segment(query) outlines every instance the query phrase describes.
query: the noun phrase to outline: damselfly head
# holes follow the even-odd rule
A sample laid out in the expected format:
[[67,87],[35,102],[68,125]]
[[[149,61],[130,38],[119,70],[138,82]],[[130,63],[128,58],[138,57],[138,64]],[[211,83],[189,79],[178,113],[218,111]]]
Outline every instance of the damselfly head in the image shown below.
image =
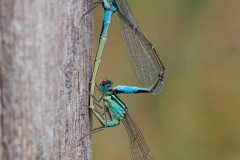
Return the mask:
[[107,80],[103,81],[102,81],[99,86],[100,91],[105,92],[107,91],[111,88],[113,83],[111,82],[113,81]]

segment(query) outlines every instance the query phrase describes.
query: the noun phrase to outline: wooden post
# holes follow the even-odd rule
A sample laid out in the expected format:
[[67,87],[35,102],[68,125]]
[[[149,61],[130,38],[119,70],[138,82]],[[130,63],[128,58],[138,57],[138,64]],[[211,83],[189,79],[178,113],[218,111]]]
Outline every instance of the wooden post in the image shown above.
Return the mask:
[[89,160],[92,158],[91,153],[91,136],[82,137],[90,133],[91,127],[91,118],[87,107],[88,101],[88,96],[87,92],[92,68],[92,33],[93,29],[92,14],[88,14],[80,23],[81,16],[91,7],[92,0],[81,0],[77,1],[73,0],[66,1],[62,0],[57,1],[41,0],[1,0],[0,3],[0,141],[0,160],[33,160],[37,159],[74,160]]

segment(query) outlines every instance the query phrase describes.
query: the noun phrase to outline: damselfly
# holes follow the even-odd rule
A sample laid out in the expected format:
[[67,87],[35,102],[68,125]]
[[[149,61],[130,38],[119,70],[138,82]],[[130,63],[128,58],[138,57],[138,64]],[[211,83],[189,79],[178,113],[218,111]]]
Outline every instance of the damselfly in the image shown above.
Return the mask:
[[[117,86],[113,88],[112,87],[112,82],[108,80],[104,81],[100,84],[98,88],[99,90],[102,94],[101,99],[97,100],[93,97],[95,101],[97,101],[96,105],[100,107],[103,111],[99,111],[96,108],[94,113],[103,126],[103,128],[116,126],[120,124],[120,121],[122,121],[128,134],[130,141],[131,158],[134,160],[153,160],[155,159],[153,155],[151,153],[139,129],[136,124],[133,120],[128,112],[128,108],[127,107],[124,103],[117,95],[117,94],[122,93],[126,94],[141,93],[151,93],[162,79],[160,77],[159,79],[155,84],[155,85],[150,88],[144,88],[129,86]],[[99,105],[99,102],[102,102],[102,105]]]
[[[104,14],[103,19],[102,28],[99,41],[98,49],[95,60],[94,64],[94,68],[90,84],[90,93],[94,96],[95,88],[95,82],[97,74],[103,53],[103,51],[107,37],[107,34],[111,19],[112,13],[114,13],[120,17],[122,26],[122,34],[129,54],[128,55],[133,68],[139,80],[145,87],[149,87],[153,85],[158,79],[160,74],[161,78],[162,77],[160,81],[152,92],[154,94],[160,93],[163,87],[164,82],[164,78],[165,68],[156,52],[154,46],[147,40],[138,26],[132,13],[127,4],[126,0],[101,0],[97,3],[102,5],[104,10]],[[93,102],[93,98],[90,98],[90,102],[89,107],[94,110]]]

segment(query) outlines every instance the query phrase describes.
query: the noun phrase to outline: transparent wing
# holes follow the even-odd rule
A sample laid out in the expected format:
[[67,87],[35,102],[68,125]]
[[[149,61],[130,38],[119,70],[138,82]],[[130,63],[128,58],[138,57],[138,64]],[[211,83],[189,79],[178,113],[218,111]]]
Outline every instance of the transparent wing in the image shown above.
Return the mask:
[[[122,29],[121,29],[125,44],[129,54],[128,55],[135,73],[142,84],[146,87],[151,87],[156,83],[159,78],[160,74],[163,78],[163,74],[165,73],[165,68],[162,63],[156,52],[155,48],[154,47],[145,37],[138,26],[134,17],[125,0],[113,0],[113,4],[117,9],[117,13],[120,17],[122,21],[121,22]],[[157,94],[161,92],[163,86],[162,84],[164,83],[159,83],[156,87],[153,93]]]
[[127,132],[129,136],[130,142],[130,146],[131,156],[132,160],[155,160],[154,156],[151,153],[138,127],[129,114],[130,113],[126,113],[126,116],[122,121]]

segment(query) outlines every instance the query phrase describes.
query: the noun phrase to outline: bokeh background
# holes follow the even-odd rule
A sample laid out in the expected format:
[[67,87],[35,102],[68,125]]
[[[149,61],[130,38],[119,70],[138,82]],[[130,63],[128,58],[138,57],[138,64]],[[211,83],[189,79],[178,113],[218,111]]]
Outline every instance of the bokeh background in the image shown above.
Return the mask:
[[[154,44],[167,70],[164,90],[160,95],[154,96],[146,94],[132,95],[121,95],[122,100],[128,105],[130,113],[135,120],[142,132],[150,148],[156,159],[167,160],[240,160],[240,0],[235,0],[127,0],[133,12],[138,23],[146,37]],[[105,79],[109,79],[113,81],[115,85],[121,84],[130,85],[140,85],[131,67],[127,57],[120,31],[120,22],[118,17],[114,15],[111,24],[99,74],[97,80],[98,83]],[[93,135],[93,160],[130,160],[128,137],[122,124],[118,127],[106,129]],[[94,10],[95,18],[95,34],[94,38],[96,52],[101,25],[103,10],[101,6]],[[96,119],[94,119],[94,126],[96,127],[100,125]]]

